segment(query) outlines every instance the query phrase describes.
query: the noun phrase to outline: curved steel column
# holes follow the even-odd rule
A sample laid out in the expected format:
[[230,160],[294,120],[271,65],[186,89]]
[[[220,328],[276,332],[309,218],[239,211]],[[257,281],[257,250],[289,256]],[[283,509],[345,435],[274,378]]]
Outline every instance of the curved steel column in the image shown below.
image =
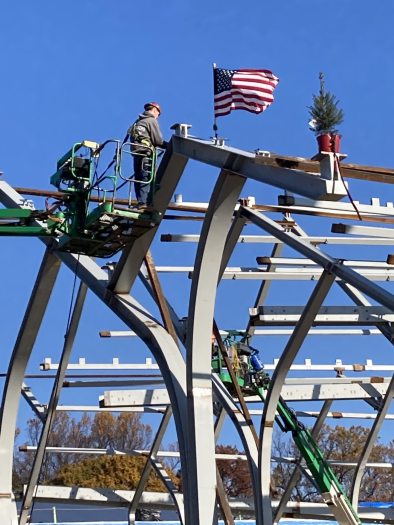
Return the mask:
[[181,458],[184,451],[184,428],[186,428],[186,371],[185,362],[179,349],[174,340],[164,327],[147,310],[128,294],[118,294],[107,289],[108,276],[93,260],[86,256],[81,256],[78,262],[76,257],[68,253],[58,252],[56,254],[88,287],[102,301],[144,342],[152,353],[160,368],[166,385],[173,408],[174,418],[176,423],[179,440]]
[[194,506],[190,505],[191,513],[187,518],[188,525],[209,525],[217,519],[215,511],[216,491],[215,447],[213,423],[211,364],[211,340],[217,284],[224,248],[235,206],[246,179],[223,169],[215,186],[202,229],[194,268],[190,299],[188,322],[188,331],[186,343],[187,353],[187,380],[188,440],[189,445],[188,460],[189,497],[193,498]]
[[12,493],[13,444],[15,437],[16,424],[21,390],[26,368],[54,286],[60,267],[58,259],[47,250],[44,255],[34,287],[19,332],[10,361],[3,394],[0,417],[0,464],[1,468],[0,485],[0,523],[7,525],[17,523],[16,508]]
[[319,309],[327,294],[335,280],[335,275],[324,271],[304,309],[299,321],[292,334],[280,358],[275,371],[272,376],[270,386],[264,406],[260,436],[260,451],[259,466],[261,470],[262,510],[263,521],[264,525],[269,525],[272,521],[272,511],[270,493],[270,482],[271,480],[270,469],[273,430],[277,407],[283,385],[288,372],[301,346],[305,339]]
[[[394,394],[394,375],[388,386],[385,397],[377,413],[373,424],[366,441],[362,452],[355,470],[354,476],[351,489],[351,496],[353,507],[358,509],[358,503],[361,484],[367,462],[378,437],[379,432],[390,407]],[[371,306],[368,300],[355,288],[347,283],[339,282],[338,284],[355,303],[360,306]],[[392,335],[392,330],[389,322],[382,325],[377,325],[377,327],[390,343],[393,344]]]

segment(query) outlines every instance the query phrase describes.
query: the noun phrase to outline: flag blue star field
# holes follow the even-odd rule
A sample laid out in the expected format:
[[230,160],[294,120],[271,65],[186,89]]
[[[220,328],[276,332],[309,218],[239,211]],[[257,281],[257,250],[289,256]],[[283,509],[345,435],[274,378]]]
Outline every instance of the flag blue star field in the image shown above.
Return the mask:
[[231,70],[218,68],[214,68],[214,107],[215,117],[227,115],[233,110],[240,109],[249,111],[255,113],[261,113],[274,101],[273,92],[279,81],[279,80],[270,70],[247,69]]

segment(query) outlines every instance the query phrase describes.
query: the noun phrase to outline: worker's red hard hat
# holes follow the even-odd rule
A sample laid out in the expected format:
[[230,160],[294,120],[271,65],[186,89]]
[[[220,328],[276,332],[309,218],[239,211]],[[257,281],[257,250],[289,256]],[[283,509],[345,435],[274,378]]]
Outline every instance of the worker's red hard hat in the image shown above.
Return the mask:
[[161,113],[161,109],[159,103],[155,102],[149,102],[145,104],[144,107],[145,110],[149,110],[150,108],[155,107],[159,112],[160,115]]

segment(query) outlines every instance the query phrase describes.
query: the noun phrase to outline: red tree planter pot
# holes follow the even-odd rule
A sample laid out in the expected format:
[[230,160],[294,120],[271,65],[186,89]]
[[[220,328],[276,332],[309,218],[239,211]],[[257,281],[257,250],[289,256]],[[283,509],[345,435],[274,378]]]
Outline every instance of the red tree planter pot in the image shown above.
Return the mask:
[[319,152],[325,151],[327,152],[331,152],[340,153],[340,147],[341,135],[336,134],[332,134],[326,133],[328,134],[322,134],[317,136],[317,140],[319,149]]

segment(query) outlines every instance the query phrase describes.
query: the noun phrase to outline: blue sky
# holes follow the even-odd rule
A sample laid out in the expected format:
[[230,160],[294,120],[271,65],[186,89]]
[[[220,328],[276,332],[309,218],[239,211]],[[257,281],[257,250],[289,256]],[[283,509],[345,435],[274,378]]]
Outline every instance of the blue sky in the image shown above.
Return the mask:
[[[100,142],[110,137],[123,138],[125,131],[148,100],[158,100],[163,108],[160,124],[166,139],[170,137],[170,126],[176,122],[190,123],[194,135],[204,138],[212,136],[213,107],[212,62],[223,68],[270,68],[280,79],[273,105],[261,116],[239,111],[218,120],[219,132],[233,146],[250,150],[259,148],[287,155],[311,157],[316,151],[314,134],[308,129],[308,107],[319,87],[318,73],[325,72],[326,87],[336,95],[345,114],[345,121],[341,126],[342,148],[351,163],[390,167],[392,163],[393,71],[392,62],[394,5],[391,0],[381,0],[373,5],[365,0],[332,0],[328,3],[317,0],[283,0],[268,2],[252,0],[246,4],[229,0],[189,2],[178,0],[146,0],[140,3],[130,0],[69,0],[65,2],[23,0],[5,3],[0,12],[1,71],[0,96],[2,128],[0,147],[0,169],[9,183],[16,186],[50,189],[49,178],[55,170],[57,160],[74,143],[87,138]],[[0,346],[4,371],[43,253],[43,246],[35,239],[5,239],[1,241],[2,296],[10,298],[3,305],[4,330],[0,333]],[[94,297],[89,297],[74,357],[85,356],[94,361],[106,362],[109,355],[120,356],[124,361],[133,362],[145,357],[146,351],[135,341],[103,341],[98,338],[98,330],[124,328]],[[72,277],[66,269],[61,275],[28,371],[35,372],[42,358],[59,352],[71,297]],[[188,201],[207,201],[217,174],[216,170],[191,163],[177,190]],[[235,283],[235,288],[223,285],[223,298],[237,297],[237,306],[219,312],[222,324],[238,322],[242,302],[242,319],[246,319],[245,308],[252,306],[257,285]],[[371,357],[378,362],[392,362],[390,345],[381,338],[363,338],[348,344],[349,362]],[[180,264],[192,264],[195,246],[163,246],[156,242],[152,252],[158,264],[174,264],[174,254]],[[370,186],[353,180],[350,187],[353,198],[368,204],[369,197],[380,197],[383,203],[393,199],[390,185]],[[255,195],[257,202],[275,203],[278,191],[249,183],[244,193]],[[200,225],[167,224],[162,231],[194,233]],[[173,291],[172,279],[167,279],[168,292],[182,316],[187,314],[186,306]],[[327,361],[328,346],[323,359],[316,349],[317,341],[312,339],[306,346],[305,356]],[[268,360],[276,356],[283,343],[269,340],[264,346]],[[233,260],[234,264],[254,265],[246,249]],[[313,288],[307,284],[295,301],[305,300]],[[309,233],[322,230],[306,219],[303,223]],[[138,284],[134,293],[148,303]],[[385,259],[387,251],[373,257]],[[328,234],[330,225],[327,220],[324,231]],[[36,206],[43,207],[43,202],[37,199]]]

